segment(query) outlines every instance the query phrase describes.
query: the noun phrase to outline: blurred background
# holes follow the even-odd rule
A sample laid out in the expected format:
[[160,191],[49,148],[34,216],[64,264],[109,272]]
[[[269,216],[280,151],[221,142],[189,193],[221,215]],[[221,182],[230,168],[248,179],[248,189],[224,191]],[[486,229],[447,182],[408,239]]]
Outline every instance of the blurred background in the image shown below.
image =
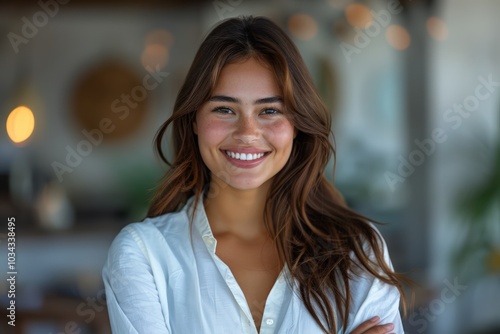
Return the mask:
[[[394,267],[416,281],[414,304],[405,321],[406,333],[500,334],[500,40],[499,1],[435,0],[285,0],[263,1],[237,0],[141,1],[25,0],[0,3],[0,243],[0,300],[0,333],[110,333],[100,272],[111,241],[121,228],[144,217],[152,189],[165,170],[153,152],[152,143],[157,128],[170,115],[175,97],[197,49],[209,29],[221,19],[244,14],[268,16],[285,29],[298,46],[333,117],[337,148],[337,172],[333,177],[333,160],[325,174],[342,192],[351,207],[385,224],[380,228],[388,244]],[[8,238],[10,217],[15,217],[16,327],[8,326],[9,285]]]

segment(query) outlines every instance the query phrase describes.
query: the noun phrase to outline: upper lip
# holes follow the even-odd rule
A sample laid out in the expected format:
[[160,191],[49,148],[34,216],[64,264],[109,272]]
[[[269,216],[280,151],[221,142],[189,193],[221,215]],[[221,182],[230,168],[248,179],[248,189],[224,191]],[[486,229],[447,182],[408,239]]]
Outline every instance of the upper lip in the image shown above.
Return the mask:
[[269,150],[262,149],[249,147],[228,147],[230,148],[226,148],[220,149],[224,151],[229,151],[235,153],[249,153],[253,154],[256,153],[256,154],[269,152]]

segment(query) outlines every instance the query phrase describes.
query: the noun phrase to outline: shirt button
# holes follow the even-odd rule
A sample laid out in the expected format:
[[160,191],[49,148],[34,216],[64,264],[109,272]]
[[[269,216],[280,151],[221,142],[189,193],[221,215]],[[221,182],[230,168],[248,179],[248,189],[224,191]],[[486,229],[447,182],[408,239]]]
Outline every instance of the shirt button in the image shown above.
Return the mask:
[[268,326],[272,326],[274,324],[274,320],[269,318],[267,320],[266,318],[266,323]]

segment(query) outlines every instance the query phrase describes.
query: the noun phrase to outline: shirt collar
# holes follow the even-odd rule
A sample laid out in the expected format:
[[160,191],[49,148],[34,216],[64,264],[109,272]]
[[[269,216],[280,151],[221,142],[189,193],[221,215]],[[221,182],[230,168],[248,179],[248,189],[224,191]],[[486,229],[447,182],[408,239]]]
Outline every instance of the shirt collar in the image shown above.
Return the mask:
[[190,219],[193,214],[194,216],[193,223],[194,227],[200,234],[207,248],[211,253],[215,254],[216,246],[217,241],[214,236],[208,221],[205,210],[203,201],[204,197],[203,194],[198,198],[197,204],[196,211],[193,212],[196,200],[196,196],[194,195],[190,198],[188,200],[186,204],[187,214]]
[[[196,211],[193,213],[194,208],[194,204],[196,201],[195,195],[189,198],[185,205],[185,209],[188,217],[191,218],[191,215],[194,214],[194,218],[193,223],[194,227],[200,234],[204,243],[209,251],[215,256],[215,253],[217,241],[214,236],[210,226],[208,220],[204,206],[204,193],[198,198],[197,204]],[[279,276],[284,280],[286,276],[290,277],[290,273],[288,268],[286,264],[285,264]]]

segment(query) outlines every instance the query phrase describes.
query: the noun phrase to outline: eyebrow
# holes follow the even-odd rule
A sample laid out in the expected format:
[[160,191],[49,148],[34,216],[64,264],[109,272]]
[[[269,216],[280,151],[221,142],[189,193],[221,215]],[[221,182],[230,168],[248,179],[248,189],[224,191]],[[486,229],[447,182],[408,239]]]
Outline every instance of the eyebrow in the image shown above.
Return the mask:
[[[220,95],[214,95],[208,100],[211,101],[222,102],[237,103],[241,103],[240,99],[228,96]],[[280,96],[272,96],[270,97],[269,97],[258,99],[254,101],[254,104],[259,104],[274,103],[278,102],[282,104],[283,100]]]

